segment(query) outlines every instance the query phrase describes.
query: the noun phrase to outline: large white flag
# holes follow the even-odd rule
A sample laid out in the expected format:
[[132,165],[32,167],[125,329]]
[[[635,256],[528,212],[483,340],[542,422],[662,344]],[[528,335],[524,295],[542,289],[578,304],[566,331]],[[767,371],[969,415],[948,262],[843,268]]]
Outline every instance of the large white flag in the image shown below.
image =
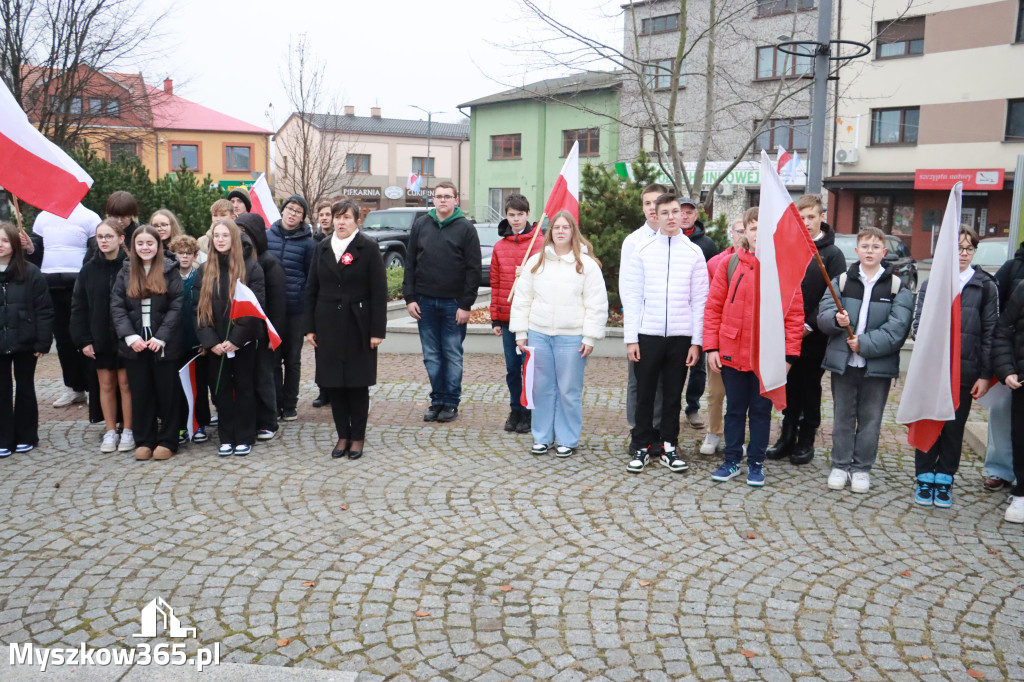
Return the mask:
[[252,204],[251,212],[255,213],[261,216],[265,220],[267,230],[277,221],[281,219],[281,214],[274,202],[265,173],[259,176],[249,191]]

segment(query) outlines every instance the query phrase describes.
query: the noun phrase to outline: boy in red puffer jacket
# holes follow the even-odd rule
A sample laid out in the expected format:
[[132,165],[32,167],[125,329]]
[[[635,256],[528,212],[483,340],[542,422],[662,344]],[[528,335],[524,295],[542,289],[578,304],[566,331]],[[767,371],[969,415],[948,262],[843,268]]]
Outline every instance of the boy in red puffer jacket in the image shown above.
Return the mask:
[[[714,481],[728,481],[740,473],[748,413],[750,425],[750,439],[747,447],[748,485],[760,487],[765,483],[763,464],[769,439],[772,403],[760,393],[760,381],[753,369],[754,310],[758,295],[756,260],[754,253],[757,236],[757,223],[753,222],[747,226],[743,245],[729,258],[720,263],[711,285],[703,323],[703,339],[709,370],[721,373],[726,393],[726,413],[724,421],[725,443],[724,463],[711,475]],[[791,304],[785,320],[785,336],[787,365],[799,356],[803,329],[804,317],[802,299]],[[802,296],[798,288],[795,296]]]
[[505,202],[506,219],[500,222],[498,229],[501,239],[494,245],[491,256],[490,277],[491,296],[490,313],[494,335],[502,338],[506,369],[506,381],[510,394],[510,412],[503,429],[508,432],[531,433],[531,413],[520,404],[522,388],[522,369],[523,357],[517,353],[515,335],[509,331],[509,321],[512,304],[509,297],[518,272],[529,250],[531,255],[542,251],[543,236],[538,234],[534,241],[534,231],[540,227],[529,222],[530,205],[527,199],[519,194],[510,194]]

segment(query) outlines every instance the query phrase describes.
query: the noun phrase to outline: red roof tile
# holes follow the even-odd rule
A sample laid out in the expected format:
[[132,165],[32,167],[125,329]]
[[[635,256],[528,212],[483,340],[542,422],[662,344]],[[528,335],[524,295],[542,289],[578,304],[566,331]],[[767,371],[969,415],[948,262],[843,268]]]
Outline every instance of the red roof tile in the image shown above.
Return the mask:
[[272,134],[270,131],[229,116],[176,95],[170,95],[160,89],[146,85],[152,107],[154,128],[177,130]]

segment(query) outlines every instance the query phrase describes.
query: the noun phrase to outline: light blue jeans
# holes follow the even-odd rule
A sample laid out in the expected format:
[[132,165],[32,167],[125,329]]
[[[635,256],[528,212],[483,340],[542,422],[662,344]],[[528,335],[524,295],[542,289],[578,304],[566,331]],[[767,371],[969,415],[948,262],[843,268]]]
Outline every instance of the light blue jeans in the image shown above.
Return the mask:
[[1014,476],[1011,437],[1011,393],[1005,399],[993,406],[989,413],[987,448],[984,469],[986,476],[997,477],[1006,481],[1013,482]]
[[578,446],[582,427],[582,403],[583,381],[587,358],[581,358],[579,350],[582,344],[582,336],[551,336],[530,330],[528,334],[528,344],[534,348],[534,409],[532,419],[532,432],[535,443],[553,444],[574,448]]

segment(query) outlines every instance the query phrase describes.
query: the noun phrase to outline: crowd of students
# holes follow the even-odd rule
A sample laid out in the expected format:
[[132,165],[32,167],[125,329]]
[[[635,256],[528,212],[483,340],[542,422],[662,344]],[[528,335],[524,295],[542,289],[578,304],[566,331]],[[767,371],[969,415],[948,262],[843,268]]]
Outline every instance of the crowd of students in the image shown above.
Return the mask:
[[[242,188],[211,205],[211,227],[197,240],[185,234],[173,213],[162,208],[139,226],[137,203],[126,191],[110,195],[104,219],[80,206],[68,220],[41,213],[29,235],[9,223],[0,224],[0,456],[32,450],[38,441],[38,413],[33,382],[36,362],[56,338],[65,389],[55,408],[90,400],[90,421],[105,423],[101,452],[133,452],[136,460],[167,460],[187,441],[203,443],[216,423],[220,456],[248,456],[256,443],[276,437],[279,421],[296,420],[302,343],[316,348],[317,407],[330,404],[338,433],[330,456],[357,460],[364,451],[371,386],[376,382],[377,350],[386,335],[386,273],[377,243],[359,233],[360,206],[345,198],[316,204],[316,230],[307,222],[308,204],[298,194],[285,200],[281,218],[268,228]],[[707,374],[709,426],[699,452],[723,457],[711,479],[724,483],[740,475],[745,457],[747,485],[766,485],[765,460],[810,463],[821,418],[821,377],[829,371],[834,408],[829,489],[867,493],[878,452],[883,411],[899,369],[899,351],[919,322],[928,282],[915,297],[885,261],[885,234],[871,227],[857,233],[857,262],[847,268],[817,196],[805,195],[796,204],[839,298],[838,306],[818,263],[812,262],[785,320],[787,399],[779,439],[769,447],[771,409],[753,366],[758,209],[749,209],[731,225],[731,246],[719,254],[699,223],[697,203],[652,184],[641,193],[646,222],[622,241],[619,282],[627,360],[628,472],[639,473],[653,460],[675,473],[689,469],[679,445],[680,418],[703,427],[697,410]],[[571,457],[579,446],[583,423],[582,399],[586,361],[605,331],[609,305],[600,263],[571,213],[557,213],[544,234],[530,220],[530,202],[516,193],[507,199],[490,270],[492,326],[503,345],[510,408],[505,431],[533,434],[532,454]],[[961,353],[959,408],[929,452],[916,452],[913,499],[918,505],[950,507],[968,412],[996,379],[1011,390],[991,413],[986,490],[1012,489],[1006,520],[1024,522],[1024,245],[994,278],[970,266],[979,237],[966,225],[960,229]],[[463,339],[480,282],[479,240],[471,222],[460,212],[456,186],[441,182],[435,189],[435,206],[412,226],[403,290],[410,315],[417,320],[431,392],[424,421],[453,421],[461,399]],[[270,322],[231,315],[239,283],[253,293]],[[185,424],[189,401],[179,383],[178,368],[195,356],[194,425]],[[522,388],[525,351],[533,362],[530,411]],[[281,340],[275,351],[268,325]]]

